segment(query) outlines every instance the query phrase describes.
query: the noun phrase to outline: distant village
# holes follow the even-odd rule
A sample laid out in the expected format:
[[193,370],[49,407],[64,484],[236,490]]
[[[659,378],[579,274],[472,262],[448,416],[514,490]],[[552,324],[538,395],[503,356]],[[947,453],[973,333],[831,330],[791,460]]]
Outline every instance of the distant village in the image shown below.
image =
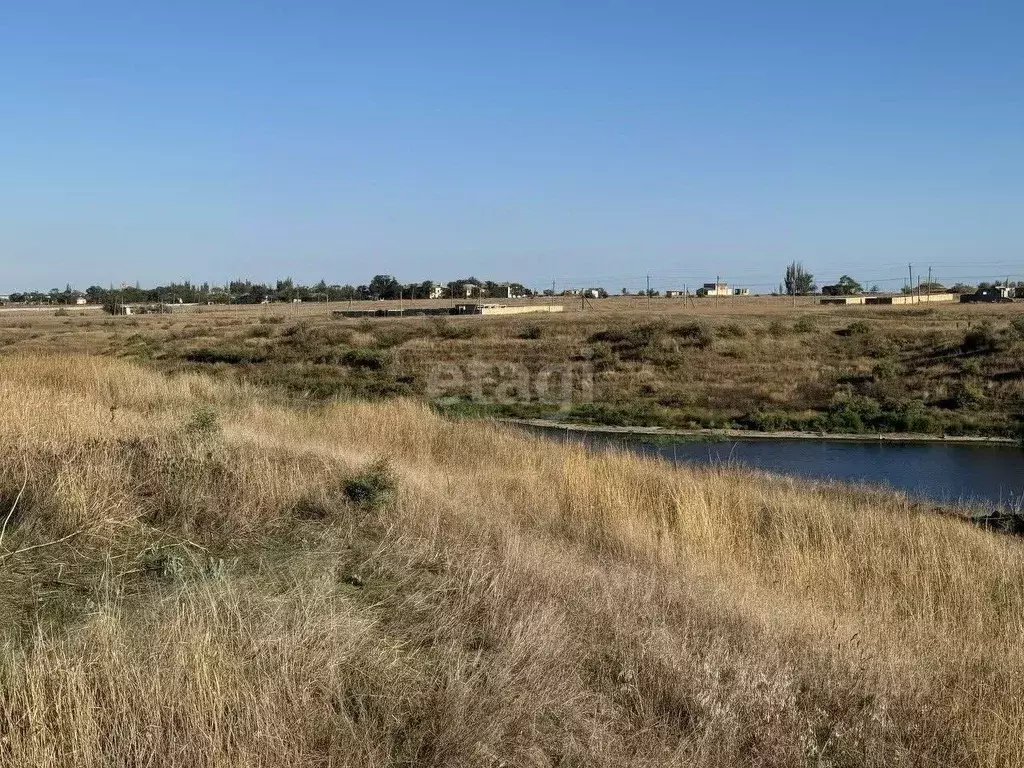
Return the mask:
[[[95,285],[80,291],[70,286],[45,292],[29,291],[0,294],[0,306],[48,307],[102,307],[113,313],[124,313],[124,307],[162,307],[178,305],[259,304],[287,303],[426,300],[473,301],[485,300],[496,301],[542,297],[575,297],[583,299],[604,299],[614,296],[645,296],[684,300],[701,298],[744,297],[754,295],[749,288],[736,286],[717,280],[692,287],[686,285],[660,291],[648,289],[630,293],[625,287],[612,294],[603,287],[592,287],[534,290],[519,282],[483,280],[473,277],[450,281],[403,283],[392,275],[376,275],[365,285],[319,283],[308,285],[299,284],[287,277],[271,284],[238,279],[223,285],[185,282],[145,288],[138,284],[102,287]],[[906,283],[900,292],[879,292],[877,285],[867,290],[846,274],[833,283],[819,288],[800,262],[787,265],[785,278],[777,288],[767,292],[773,295],[806,296],[819,295],[823,303],[843,304],[874,303],[911,303],[921,300],[1002,301],[1024,298],[1024,287],[1007,282],[981,283],[977,285],[957,284],[948,288],[936,282],[920,282],[912,287]]]

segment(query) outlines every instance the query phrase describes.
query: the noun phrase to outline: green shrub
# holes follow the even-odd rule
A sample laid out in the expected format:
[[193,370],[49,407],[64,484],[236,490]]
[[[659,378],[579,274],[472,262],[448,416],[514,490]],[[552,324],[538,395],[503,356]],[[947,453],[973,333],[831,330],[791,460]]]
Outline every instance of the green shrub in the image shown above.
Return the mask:
[[982,372],[982,367],[978,360],[974,359],[966,359],[961,361],[960,366],[961,372],[965,375],[980,376]]
[[737,420],[738,427],[767,432],[773,432],[794,429],[793,421],[788,415],[782,412],[771,410],[754,412],[746,415]]
[[588,342],[593,344],[600,343],[608,344],[613,352],[622,360],[643,360],[649,356],[652,346],[664,336],[664,326],[660,324],[646,324],[624,328],[615,328],[605,329],[591,334],[588,338]]
[[375,335],[377,346],[381,348],[391,348],[399,346],[420,335],[421,331],[415,325],[398,325],[385,328],[378,331]]
[[544,330],[538,325],[527,325],[520,329],[517,335],[517,338],[525,340],[535,340],[541,338]]
[[869,323],[863,320],[857,320],[845,328],[837,331],[838,335],[846,337],[865,336],[869,335],[872,329]]
[[221,430],[218,418],[215,412],[209,408],[199,408],[192,415],[185,425],[184,429],[187,434],[199,436],[209,436],[217,433]]
[[691,322],[672,328],[669,333],[674,337],[686,341],[699,348],[704,349],[712,345],[714,337],[711,331],[704,323],[698,322]]
[[443,318],[436,318],[433,322],[433,330],[434,334],[437,338],[450,340],[467,339],[475,337],[479,332],[479,327],[469,322],[457,323],[453,323]]
[[186,353],[185,359],[190,362],[206,364],[215,364],[219,363],[232,364],[255,363],[263,362],[267,359],[266,355],[256,350],[226,348],[222,349],[200,348]]
[[383,457],[373,462],[360,472],[347,480],[344,485],[344,494],[351,503],[363,509],[370,510],[378,509],[393,497],[397,490],[397,477],[388,460]]
[[995,351],[999,345],[999,338],[997,333],[990,322],[986,321],[980,325],[967,331],[964,336],[961,346],[962,351],[969,354],[974,353],[989,353]]
[[900,374],[899,366],[892,360],[885,359],[875,364],[872,370],[872,375],[876,381],[890,381],[896,379]]
[[341,357],[341,362],[350,367],[371,370],[382,370],[387,367],[390,362],[390,355],[383,351],[369,348],[355,348],[345,352]]
[[786,323],[779,319],[774,319],[768,326],[767,330],[768,334],[774,337],[781,337],[787,335],[790,331],[790,330]]
[[748,335],[747,329],[743,326],[737,323],[732,323],[719,327],[716,332],[722,338],[742,338]]
[[978,405],[984,401],[985,397],[984,391],[978,382],[970,380],[965,380],[960,382],[956,385],[952,394],[952,398],[957,408],[965,408]]
[[616,367],[618,360],[610,344],[601,342],[592,345],[584,351],[582,357],[590,362],[593,366],[595,371],[601,372],[611,370]]
[[803,315],[794,324],[793,330],[797,333],[803,334],[812,333],[817,330],[817,325],[813,317],[808,315]]
[[273,327],[267,324],[261,323],[250,328],[247,335],[251,338],[270,338],[273,334]]

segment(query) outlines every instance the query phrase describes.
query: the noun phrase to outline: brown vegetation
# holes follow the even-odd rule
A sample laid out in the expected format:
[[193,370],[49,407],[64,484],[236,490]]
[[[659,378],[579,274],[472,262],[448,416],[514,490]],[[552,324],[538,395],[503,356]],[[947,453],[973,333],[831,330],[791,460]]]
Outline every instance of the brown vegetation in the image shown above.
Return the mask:
[[0,664],[0,763],[15,766],[669,765],[776,766],[1018,765],[1024,762],[1024,652],[1018,638],[1024,617],[1024,551],[1020,542],[920,510],[906,500],[720,469],[682,470],[626,454],[595,455],[477,423],[445,421],[415,402],[335,402],[304,408],[276,405],[256,389],[195,374],[166,375],[113,359],[15,355],[0,368],[0,616],[4,628]]
[[427,396],[433,367],[439,363],[490,365],[489,376],[501,378],[501,365],[515,364],[535,372],[547,365],[577,362],[593,365],[597,375],[593,397],[578,398],[569,410],[542,402],[527,389],[506,403],[474,403],[468,388],[452,387],[444,404],[447,409],[475,414],[558,418],[590,423],[675,427],[734,427],[763,430],[798,429],[824,432],[904,432],[1001,436],[1019,435],[1024,417],[1024,305],[892,307],[822,307],[807,299],[705,299],[691,304],[679,300],[615,298],[591,302],[586,312],[571,304],[563,314],[489,318],[429,318],[334,320],[323,305],[251,307],[134,318],[0,316],[0,348],[12,351],[88,351],[143,360],[164,370],[201,370],[232,379],[250,381],[299,398]]

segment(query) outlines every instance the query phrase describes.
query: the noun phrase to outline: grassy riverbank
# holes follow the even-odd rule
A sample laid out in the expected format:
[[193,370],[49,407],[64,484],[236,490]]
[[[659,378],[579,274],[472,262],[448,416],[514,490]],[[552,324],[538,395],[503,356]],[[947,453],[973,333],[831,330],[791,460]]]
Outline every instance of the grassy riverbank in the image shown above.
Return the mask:
[[484,425],[445,421],[414,401],[284,406],[261,390],[192,373],[172,377],[112,359],[19,355],[0,366],[0,615],[0,764],[21,766],[422,765],[1012,765],[1024,762],[1024,654],[1018,636],[1024,617],[1024,545],[920,508],[901,497],[820,487],[722,469],[682,470],[627,454],[594,454]]
[[[135,318],[55,317],[0,317],[0,348],[9,351],[86,351],[141,360],[162,370],[191,370],[259,384],[294,399],[317,400],[341,395],[377,399],[404,395],[433,400],[450,413],[521,418],[550,418],[584,424],[855,434],[918,433],[935,435],[1017,437],[1024,421],[1024,306],[827,307],[767,298],[691,304],[668,300],[606,299],[583,313],[573,306],[560,315],[492,318],[333,320],[324,306],[251,308]],[[575,391],[571,399],[547,404],[536,392],[541,371],[552,368],[593,371],[593,389]],[[438,366],[456,366],[460,375],[438,387]]]

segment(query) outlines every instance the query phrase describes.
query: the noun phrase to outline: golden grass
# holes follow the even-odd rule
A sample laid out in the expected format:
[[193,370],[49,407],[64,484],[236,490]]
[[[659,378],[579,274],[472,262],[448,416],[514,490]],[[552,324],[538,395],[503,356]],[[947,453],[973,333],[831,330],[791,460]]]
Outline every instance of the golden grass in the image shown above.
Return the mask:
[[[109,358],[22,356],[6,359],[0,373],[0,516],[14,507],[0,543],[0,618],[6,627],[0,673],[0,763],[19,766],[624,765],[1018,765],[1024,763],[1024,649],[1024,551],[1020,543],[919,509],[905,500],[723,469],[676,470],[658,461],[620,453],[594,454],[478,423],[444,421],[414,402],[328,404],[302,410],[274,405],[254,390],[193,375],[166,376]],[[386,455],[398,489],[384,504],[361,506],[345,493],[345,482]]]

